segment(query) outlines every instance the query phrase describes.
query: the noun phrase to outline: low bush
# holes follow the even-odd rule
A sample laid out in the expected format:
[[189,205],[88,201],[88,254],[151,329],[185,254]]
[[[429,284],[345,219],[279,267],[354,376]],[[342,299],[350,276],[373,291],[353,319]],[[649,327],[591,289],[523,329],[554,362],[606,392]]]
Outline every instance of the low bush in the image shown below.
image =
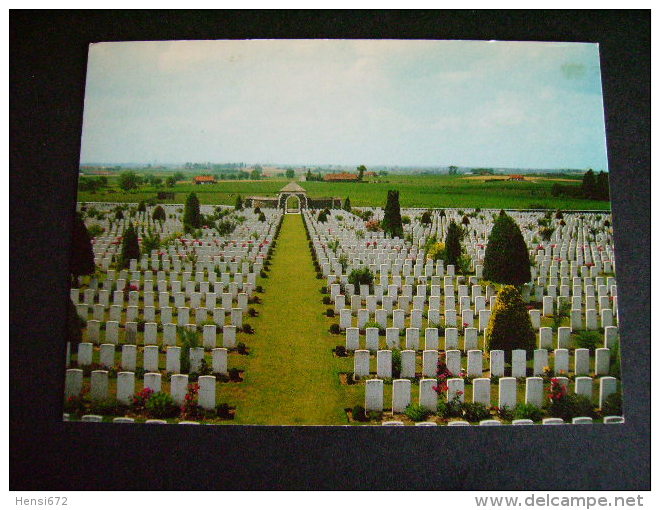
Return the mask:
[[240,381],[240,372],[238,368],[230,368],[228,371],[229,376],[230,380],[235,381]]
[[244,323],[241,328],[241,330],[243,333],[250,334],[254,334],[255,331],[253,327],[248,323]]
[[565,394],[562,398],[551,400],[548,409],[549,416],[561,418],[565,421],[569,421],[576,417],[594,417],[594,406],[590,399],[583,395],[571,394],[572,395]]
[[248,354],[248,352],[246,344],[243,342],[238,342],[238,344],[236,346],[237,352],[240,354],[245,355],[243,354]]
[[431,411],[425,407],[418,404],[412,403],[407,406],[405,412],[406,416],[412,420],[416,422],[422,421],[426,420],[431,413]]
[[95,401],[91,401],[88,410],[89,414],[106,415],[118,415],[123,414],[127,407],[121,404],[114,398],[106,398],[106,399]]
[[335,348],[335,354],[339,357],[344,357],[347,355],[345,346],[341,345],[337,345]]
[[330,308],[329,307],[326,311],[326,316],[329,317],[333,317],[335,316],[335,312],[334,309]]
[[588,331],[584,330],[586,331],[581,331],[576,334],[575,341],[576,346],[580,348],[586,348],[591,350],[595,350],[597,346],[600,341],[600,336],[598,332],[594,331]]
[[335,324],[337,323],[333,324],[332,324],[329,329],[329,332],[333,334],[340,334],[341,332],[339,324]]
[[176,417],[179,413],[179,407],[174,402],[170,394],[163,392],[156,392],[147,401],[145,405],[145,410],[150,417],[158,419],[164,419]]
[[608,396],[604,402],[602,407],[601,412],[603,416],[622,416],[623,413],[622,408],[622,396],[620,392],[616,392]]
[[478,422],[490,418],[490,412],[488,407],[483,404],[478,402],[474,402],[470,403],[466,402],[467,403],[463,403],[463,417],[466,421],[471,422]]
[[392,349],[392,377],[397,380],[401,374],[401,352],[397,349]]
[[251,307],[248,310],[248,315],[251,317],[255,317],[259,314],[258,313],[255,308]]
[[357,421],[364,422],[368,420],[366,413],[366,411],[364,407],[360,405],[357,405],[353,407],[352,412],[352,416],[353,420]]
[[325,305],[330,305],[331,303],[331,299],[329,295],[324,295],[322,299],[322,303]]
[[500,419],[506,421],[510,421],[514,419],[515,413],[514,415],[514,410],[508,406],[502,406],[497,409],[497,414]]
[[217,405],[215,409],[217,417],[221,419],[230,419],[231,417],[230,406],[226,403],[222,403]]
[[514,413],[515,419],[528,419],[537,422],[541,421],[543,419],[544,413],[542,409],[532,404],[518,403],[514,409]]

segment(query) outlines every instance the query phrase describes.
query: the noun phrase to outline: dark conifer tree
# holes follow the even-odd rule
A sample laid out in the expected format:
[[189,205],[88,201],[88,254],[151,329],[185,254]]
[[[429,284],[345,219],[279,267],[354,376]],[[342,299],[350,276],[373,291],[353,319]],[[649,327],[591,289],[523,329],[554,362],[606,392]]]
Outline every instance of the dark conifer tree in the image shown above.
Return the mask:
[[399,199],[399,192],[395,190],[389,190],[388,193],[383,219],[381,223],[381,227],[386,234],[390,234],[391,237],[403,237],[403,227],[400,210]]
[[483,275],[484,279],[498,283],[519,286],[531,281],[530,261],[527,247],[519,227],[510,216],[501,213],[496,219],[490,234],[484,257]]

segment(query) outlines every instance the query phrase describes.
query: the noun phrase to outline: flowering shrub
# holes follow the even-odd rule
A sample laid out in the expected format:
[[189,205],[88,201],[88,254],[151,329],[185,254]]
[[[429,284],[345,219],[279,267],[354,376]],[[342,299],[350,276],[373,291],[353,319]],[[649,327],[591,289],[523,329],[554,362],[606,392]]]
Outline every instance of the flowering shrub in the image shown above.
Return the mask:
[[78,395],[73,395],[67,398],[64,405],[64,410],[69,413],[81,416],[86,413],[86,409],[88,405],[87,395],[89,391],[89,386],[84,385]]
[[181,408],[181,418],[184,420],[194,420],[199,418],[202,414],[202,408],[198,404],[199,383],[188,384],[187,392],[184,398],[184,402]]
[[437,384],[432,388],[439,394],[444,395],[447,390],[447,379],[454,375],[449,371],[445,361],[445,352],[440,353],[438,362],[437,367]]
[[565,398],[567,394],[567,390],[566,386],[561,384],[557,378],[551,378],[551,385],[548,394],[548,396],[551,402],[558,402],[564,398]]
[[133,397],[132,406],[134,411],[138,413],[145,411],[148,400],[150,399],[154,392],[151,388],[145,387]]

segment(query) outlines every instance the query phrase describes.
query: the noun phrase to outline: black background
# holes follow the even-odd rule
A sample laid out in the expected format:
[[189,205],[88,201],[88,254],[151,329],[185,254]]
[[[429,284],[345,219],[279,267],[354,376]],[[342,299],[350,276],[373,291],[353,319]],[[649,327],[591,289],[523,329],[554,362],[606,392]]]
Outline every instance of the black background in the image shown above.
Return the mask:
[[[185,11],[10,12],[10,489],[431,489],[646,489],[650,488],[650,82],[650,11],[339,11],[241,11],[193,12]],[[468,428],[318,427],[158,427],[62,423],[65,303],[67,298],[70,228],[75,200],[88,42],[102,41],[174,39],[240,39],[244,38],[388,38],[576,41],[600,43],[614,219],[623,360],[625,424],[605,426]]]

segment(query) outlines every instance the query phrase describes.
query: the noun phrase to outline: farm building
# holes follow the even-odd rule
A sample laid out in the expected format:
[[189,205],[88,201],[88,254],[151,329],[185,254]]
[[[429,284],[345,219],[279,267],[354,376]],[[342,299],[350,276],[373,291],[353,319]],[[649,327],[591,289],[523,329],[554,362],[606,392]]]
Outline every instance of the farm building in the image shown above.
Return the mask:
[[324,176],[324,181],[329,182],[357,182],[359,179],[359,175],[355,174],[343,172],[343,173],[328,174]]
[[196,176],[193,181],[196,185],[207,184],[214,184],[217,182],[214,176]]
[[507,180],[512,181],[524,181],[525,179],[523,175],[516,174],[514,175],[509,175],[509,176]]

